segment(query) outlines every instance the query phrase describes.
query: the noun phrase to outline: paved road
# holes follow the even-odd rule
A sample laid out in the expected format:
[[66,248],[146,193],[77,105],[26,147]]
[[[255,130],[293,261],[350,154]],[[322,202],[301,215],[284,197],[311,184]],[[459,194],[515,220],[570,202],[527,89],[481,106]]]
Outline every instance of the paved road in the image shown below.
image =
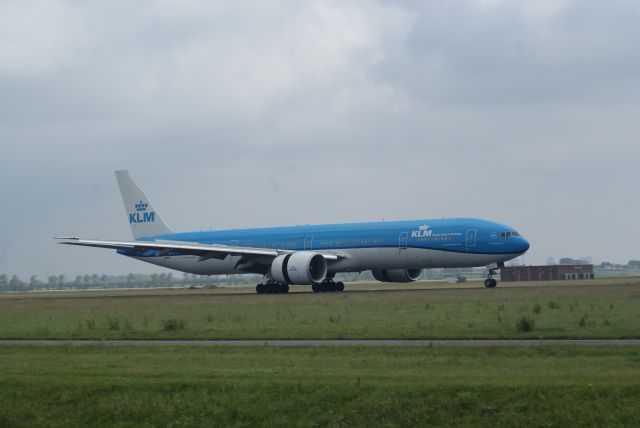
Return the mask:
[[430,346],[439,347],[493,347],[528,346],[532,347],[551,346],[640,346],[640,339],[614,340],[574,340],[551,339],[547,340],[0,340],[0,346],[13,346],[17,345],[36,346],[161,346],[261,346],[288,347],[350,346],[397,346],[420,347]]

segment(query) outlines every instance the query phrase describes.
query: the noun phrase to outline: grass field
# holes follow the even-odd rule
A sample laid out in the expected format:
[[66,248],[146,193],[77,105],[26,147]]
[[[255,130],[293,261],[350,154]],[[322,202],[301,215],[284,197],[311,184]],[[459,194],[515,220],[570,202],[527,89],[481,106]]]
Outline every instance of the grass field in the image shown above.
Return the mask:
[[[495,289],[465,284],[466,290],[450,284],[412,284],[412,290],[377,293],[292,293],[288,295],[262,295],[246,294],[252,289],[243,289],[224,295],[218,291],[188,290],[163,290],[8,294],[0,295],[0,338],[9,339],[317,339],[356,338],[360,339],[529,338],[640,338],[640,280],[636,279],[573,281],[569,287],[524,287],[520,284],[504,284]],[[524,317],[529,323],[530,331],[517,327]],[[349,288],[366,289],[371,284],[360,284]]]
[[466,349],[462,348],[217,348],[28,347],[2,347],[0,358],[0,426],[328,426],[343,427],[366,426],[557,426],[640,426],[640,349],[607,347],[517,348]]
[[[39,426],[284,426],[452,426],[495,427],[640,426],[640,347],[551,347],[535,348],[337,347],[299,348],[281,347],[76,347],[4,346],[0,348],[0,427]],[[545,284],[508,284],[492,290],[473,283],[461,285],[427,283],[411,284],[403,291],[326,294],[252,295],[251,289],[102,291],[0,294],[0,339],[195,339],[478,338],[640,338],[640,281],[635,278],[564,283],[565,287],[550,287]],[[374,284],[349,285],[355,290],[378,289]],[[518,329],[524,317],[531,331]]]

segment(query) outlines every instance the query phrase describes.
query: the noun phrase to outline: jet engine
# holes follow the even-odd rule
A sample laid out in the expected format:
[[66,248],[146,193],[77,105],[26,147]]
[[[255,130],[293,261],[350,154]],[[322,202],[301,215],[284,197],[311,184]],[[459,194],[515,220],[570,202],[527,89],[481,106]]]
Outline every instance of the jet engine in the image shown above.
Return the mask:
[[413,282],[418,280],[422,277],[423,269],[389,269],[387,270],[373,270],[372,273],[375,279],[382,282],[393,282],[402,283]]
[[281,255],[275,258],[271,264],[270,277],[277,282],[293,285],[294,284],[305,285],[324,282],[327,274],[327,263],[325,258],[320,254],[309,251],[300,251],[291,254]]

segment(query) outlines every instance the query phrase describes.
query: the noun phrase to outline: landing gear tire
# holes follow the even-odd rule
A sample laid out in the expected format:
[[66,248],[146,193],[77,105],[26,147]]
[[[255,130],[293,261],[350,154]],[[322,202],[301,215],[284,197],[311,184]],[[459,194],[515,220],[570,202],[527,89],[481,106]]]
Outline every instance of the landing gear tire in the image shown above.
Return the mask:
[[484,282],[485,287],[488,288],[495,288],[497,285],[497,281],[492,277],[496,274],[496,269],[492,268],[490,268],[488,272],[488,277]]
[[261,283],[256,286],[256,294],[284,294],[288,293],[290,289],[288,284],[281,283],[273,281],[270,281],[264,284]]
[[321,283],[313,284],[312,286],[312,290],[314,293],[321,292],[340,292],[344,291],[344,283],[340,282],[336,283],[331,279],[327,279]]
[[485,287],[490,288],[495,288],[497,284],[497,282],[495,279],[491,278],[487,278],[484,282]]

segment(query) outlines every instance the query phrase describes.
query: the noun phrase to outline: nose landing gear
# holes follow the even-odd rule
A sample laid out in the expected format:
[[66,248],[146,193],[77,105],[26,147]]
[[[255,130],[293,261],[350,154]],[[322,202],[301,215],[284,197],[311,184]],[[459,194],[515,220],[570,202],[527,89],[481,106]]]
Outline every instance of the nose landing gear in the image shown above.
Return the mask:
[[496,287],[497,283],[497,282],[495,279],[491,278],[487,278],[484,282],[485,287],[489,288],[493,288]]
[[497,282],[493,277],[494,274],[495,276],[495,269],[489,269],[489,275],[487,279],[484,282],[485,287],[489,288],[493,288],[497,286]]
[[495,288],[497,285],[497,281],[492,277],[495,275],[497,270],[503,268],[505,263],[500,261],[487,266],[488,270],[488,277],[484,282],[485,287],[490,288]]

